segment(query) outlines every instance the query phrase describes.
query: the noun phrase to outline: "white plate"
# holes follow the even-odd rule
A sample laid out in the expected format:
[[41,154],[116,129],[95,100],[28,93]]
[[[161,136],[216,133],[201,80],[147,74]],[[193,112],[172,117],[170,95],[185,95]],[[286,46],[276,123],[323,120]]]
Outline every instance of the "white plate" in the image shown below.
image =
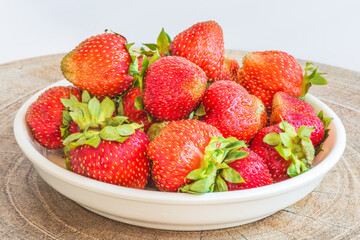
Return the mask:
[[[31,162],[41,177],[56,190],[89,210],[109,218],[135,225],[153,228],[172,230],[204,230],[225,228],[249,223],[266,217],[300,200],[312,191],[322,180],[325,175],[339,160],[345,148],[346,137],[345,130],[338,116],[320,100],[308,94],[306,99],[314,108],[316,112],[323,110],[325,116],[334,118],[330,125],[330,135],[325,144],[325,151],[319,154],[316,159],[319,164],[310,170],[297,177],[278,183],[258,188],[252,189],[228,192],[212,193],[201,195],[194,195],[183,193],[170,193],[148,190],[140,190],[122,187],[104,183],[78,175],[64,168],[64,160],[60,156],[60,151],[46,151],[35,142],[31,136],[25,120],[25,113],[30,104],[36,100],[39,95],[45,89],[32,96],[19,110],[14,121],[14,131],[17,142],[24,153]],[[62,80],[48,87],[63,85],[69,85],[68,81]]]

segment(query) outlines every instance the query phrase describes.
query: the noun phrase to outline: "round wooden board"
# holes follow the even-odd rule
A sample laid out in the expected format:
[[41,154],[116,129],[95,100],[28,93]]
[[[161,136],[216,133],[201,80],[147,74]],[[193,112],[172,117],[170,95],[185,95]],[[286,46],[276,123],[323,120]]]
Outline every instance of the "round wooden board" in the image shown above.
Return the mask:
[[[320,239],[360,239],[360,233],[360,132],[359,128],[360,118],[360,73],[321,64],[319,70],[327,73],[326,77],[329,83],[325,86],[313,86],[310,92],[324,102],[338,114],[344,124],[347,134],[347,143],[345,151],[340,161],[326,176],[322,183],[309,195],[295,204],[275,214],[257,222],[227,229],[207,231],[183,232],[159,230],[134,226],[111,220],[92,213],[58,193],[43,181],[36,172],[29,160],[23,155],[14,138],[13,131],[13,122],[15,114],[20,107],[28,98],[41,89],[63,78],[59,66],[63,54],[59,54],[28,59],[0,65],[0,124],[1,128],[0,135],[0,170],[2,174],[0,181],[0,239],[161,239]],[[225,55],[235,58],[240,62],[245,52],[233,51],[227,51]],[[303,67],[306,62],[299,60]]]

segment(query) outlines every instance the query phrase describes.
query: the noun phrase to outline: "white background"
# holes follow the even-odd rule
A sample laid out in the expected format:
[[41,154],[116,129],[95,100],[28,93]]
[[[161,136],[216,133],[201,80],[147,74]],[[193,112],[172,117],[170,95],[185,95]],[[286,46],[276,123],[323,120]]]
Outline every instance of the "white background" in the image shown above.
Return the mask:
[[141,43],[156,42],[156,37],[163,26],[172,38],[178,33],[199,21],[215,20],[223,27],[225,42],[225,48],[248,51],[263,50],[281,50],[289,53],[298,58],[324,63],[358,71],[360,72],[360,1],[354,0],[304,0],[300,1],[272,0],[234,1],[228,0],[191,0],[163,1],[157,0],[145,1],[108,1],[64,0],[60,1],[30,0],[26,1],[6,0],[0,0],[0,64],[19,59],[69,51],[87,37],[101,33],[106,29],[111,29],[125,36],[129,42],[135,42],[139,47]]

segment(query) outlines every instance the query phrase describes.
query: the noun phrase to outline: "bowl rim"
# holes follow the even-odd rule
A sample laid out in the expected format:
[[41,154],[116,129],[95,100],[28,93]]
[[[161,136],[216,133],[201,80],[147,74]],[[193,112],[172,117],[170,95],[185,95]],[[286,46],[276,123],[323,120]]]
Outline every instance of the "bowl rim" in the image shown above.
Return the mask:
[[298,186],[302,186],[327,173],[337,163],[344,151],[346,143],[346,136],[345,129],[340,119],[335,112],[320,100],[310,94],[306,94],[306,101],[320,106],[325,116],[334,118],[329,126],[331,130],[330,134],[335,135],[335,139],[334,146],[328,154],[318,165],[306,172],[296,177],[278,183],[256,188],[236,191],[209,193],[201,195],[196,195],[172,192],[164,192],[148,190],[143,190],[123,187],[102,182],[79,175],[63,168],[50,161],[35,148],[32,143],[32,138],[29,134],[25,118],[26,112],[31,103],[35,101],[39,95],[47,89],[56,86],[72,85],[65,80],[61,80],[39,91],[27,100],[21,107],[16,114],[14,121],[14,134],[17,142],[23,152],[36,168],[40,168],[60,180],[76,186],[85,190],[111,197],[119,198],[141,202],[169,204],[184,205],[208,205],[224,203],[231,203],[265,198],[278,195],[288,191],[295,190]]

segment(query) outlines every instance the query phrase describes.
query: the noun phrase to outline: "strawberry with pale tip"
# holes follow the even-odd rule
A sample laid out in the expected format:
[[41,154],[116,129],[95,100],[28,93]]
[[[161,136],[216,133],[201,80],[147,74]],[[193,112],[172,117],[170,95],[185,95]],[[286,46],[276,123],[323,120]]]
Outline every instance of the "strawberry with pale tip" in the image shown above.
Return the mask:
[[133,76],[129,74],[129,68],[132,63],[132,59],[129,53],[126,39],[119,34],[106,32],[89,38],[80,43],[75,49],[70,52],[62,59],[61,68],[63,74],[65,78],[76,86],[83,90],[87,90],[90,94],[99,98],[110,97],[114,97],[126,91],[131,85],[133,81]]

